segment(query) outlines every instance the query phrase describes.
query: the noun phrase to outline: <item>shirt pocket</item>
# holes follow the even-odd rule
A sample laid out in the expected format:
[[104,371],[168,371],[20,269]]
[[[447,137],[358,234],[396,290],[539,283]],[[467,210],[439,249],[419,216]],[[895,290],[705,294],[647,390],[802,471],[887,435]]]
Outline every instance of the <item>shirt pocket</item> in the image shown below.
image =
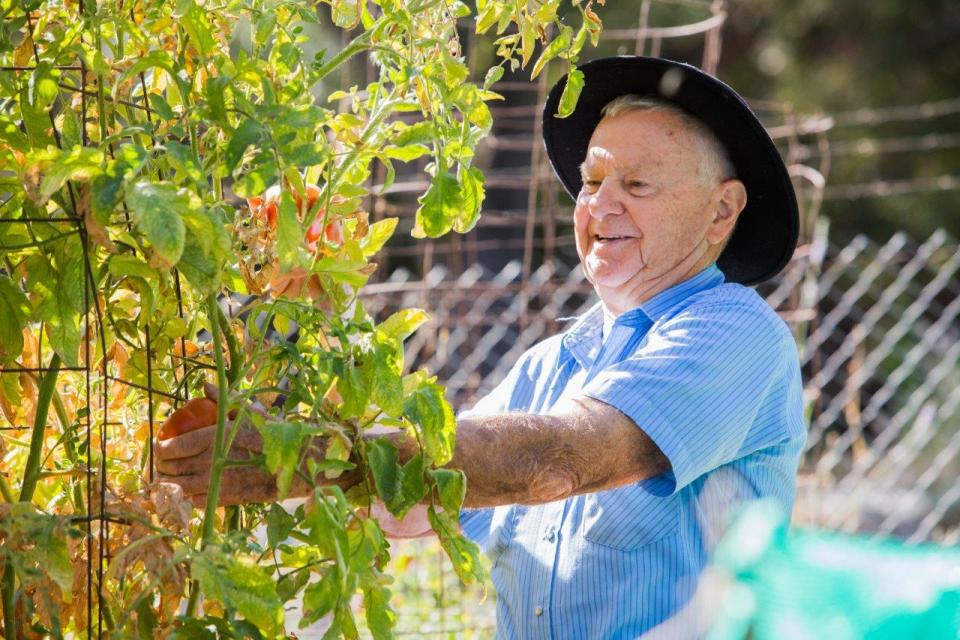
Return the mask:
[[680,497],[676,494],[664,497],[659,497],[645,491],[638,483],[614,489],[585,495],[584,516],[584,538],[589,542],[624,551],[631,551],[661,539],[679,529]]

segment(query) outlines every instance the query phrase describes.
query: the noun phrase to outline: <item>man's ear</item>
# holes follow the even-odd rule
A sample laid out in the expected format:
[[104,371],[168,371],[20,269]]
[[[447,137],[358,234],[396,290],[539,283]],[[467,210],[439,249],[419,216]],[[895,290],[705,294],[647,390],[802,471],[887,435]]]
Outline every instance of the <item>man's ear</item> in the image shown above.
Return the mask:
[[706,238],[711,245],[721,245],[732,231],[739,215],[747,204],[747,195],[745,186],[740,180],[733,178],[722,182],[715,188],[714,196],[711,200],[713,207],[713,213],[710,225],[707,231]]

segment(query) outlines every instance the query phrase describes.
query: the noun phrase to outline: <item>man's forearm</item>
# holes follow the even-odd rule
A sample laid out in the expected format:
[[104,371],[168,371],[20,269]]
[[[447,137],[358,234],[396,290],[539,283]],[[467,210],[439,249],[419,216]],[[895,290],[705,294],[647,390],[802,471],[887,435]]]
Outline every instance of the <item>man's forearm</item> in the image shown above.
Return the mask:
[[[462,470],[468,479],[465,506],[475,508],[514,504],[540,504],[584,493],[611,488],[653,476],[669,469],[669,463],[653,442],[628,418],[606,405],[596,414],[539,415],[516,413],[468,418],[458,421],[457,440],[453,458],[448,466]],[[398,434],[394,438],[402,462],[417,453],[416,444]]]

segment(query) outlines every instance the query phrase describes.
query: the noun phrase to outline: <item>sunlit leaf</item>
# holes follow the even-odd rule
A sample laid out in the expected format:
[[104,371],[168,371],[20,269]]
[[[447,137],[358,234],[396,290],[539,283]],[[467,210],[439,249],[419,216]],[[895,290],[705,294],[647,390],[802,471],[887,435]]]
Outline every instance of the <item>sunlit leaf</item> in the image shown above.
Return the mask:
[[26,326],[26,322],[30,312],[30,304],[26,296],[12,280],[5,275],[0,274],[0,317],[5,318],[0,324],[0,364],[9,364],[20,357],[23,347],[23,340],[22,329]]
[[424,449],[437,466],[445,465],[452,457],[456,426],[455,416],[451,407],[444,397],[444,388],[436,383],[436,377],[430,377],[422,370],[405,378],[404,414],[412,422],[418,425],[422,430]]
[[426,193],[419,199],[420,205],[416,213],[416,225],[414,231],[415,237],[438,237],[449,231],[460,214],[462,206],[462,199],[459,184],[455,176],[446,171],[438,170],[437,174],[433,179]]
[[204,551],[193,555],[190,565],[192,577],[198,581],[206,598],[218,601],[234,609],[245,618],[256,625],[270,637],[274,637],[283,626],[283,608],[276,591],[274,580],[268,572],[235,554],[227,554],[214,546],[208,546]]
[[271,473],[276,475],[278,499],[282,500],[286,498],[292,483],[293,475],[297,471],[301,449],[304,440],[313,433],[312,429],[300,422],[268,422],[259,428],[263,441],[263,451],[267,468]]
[[132,220],[152,245],[157,254],[172,266],[178,262],[183,252],[186,238],[186,228],[183,218],[190,210],[200,206],[199,199],[188,191],[169,183],[141,181],[126,190],[126,201]]

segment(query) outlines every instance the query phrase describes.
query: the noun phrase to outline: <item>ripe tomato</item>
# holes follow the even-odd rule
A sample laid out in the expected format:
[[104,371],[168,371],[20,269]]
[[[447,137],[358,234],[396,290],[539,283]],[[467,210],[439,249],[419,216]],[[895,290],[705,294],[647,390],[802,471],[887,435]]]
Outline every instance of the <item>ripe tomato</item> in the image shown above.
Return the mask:
[[191,399],[170,415],[160,428],[158,435],[158,440],[164,440],[217,423],[217,403],[207,397]]
[[[281,198],[281,185],[273,185],[260,197],[248,198],[248,204],[253,214],[264,216],[270,229],[276,227],[279,203]],[[316,244],[321,234],[321,226],[325,212],[322,207],[316,214],[305,235],[305,240],[307,247],[311,252],[316,251]],[[317,185],[307,184],[305,189],[307,201],[305,208],[300,194],[293,192],[294,201],[298,211],[312,211],[320,195],[320,189]],[[342,222],[337,219],[328,221],[324,234],[327,240],[334,243],[339,243],[343,242]],[[330,200],[335,204],[343,203],[343,198],[335,195]]]

